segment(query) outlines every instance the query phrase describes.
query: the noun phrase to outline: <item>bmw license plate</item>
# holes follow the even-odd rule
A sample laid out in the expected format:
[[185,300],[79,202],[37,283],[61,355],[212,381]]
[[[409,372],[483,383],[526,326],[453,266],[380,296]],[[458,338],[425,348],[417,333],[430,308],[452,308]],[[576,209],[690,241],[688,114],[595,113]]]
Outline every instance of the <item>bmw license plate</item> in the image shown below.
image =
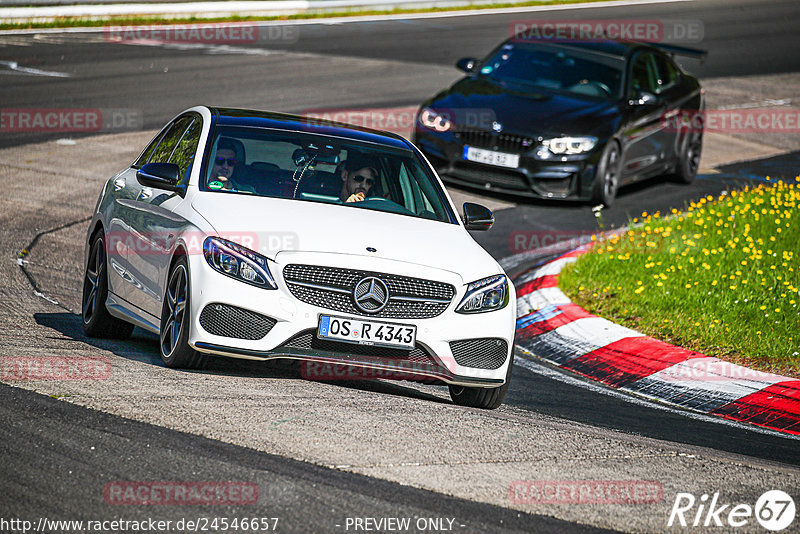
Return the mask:
[[415,347],[416,326],[358,319],[346,318],[324,315],[320,315],[317,337],[323,339],[366,345],[379,346],[411,350]]
[[463,158],[467,160],[497,166],[511,168],[518,168],[520,155],[499,152],[473,147],[466,145],[463,148]]

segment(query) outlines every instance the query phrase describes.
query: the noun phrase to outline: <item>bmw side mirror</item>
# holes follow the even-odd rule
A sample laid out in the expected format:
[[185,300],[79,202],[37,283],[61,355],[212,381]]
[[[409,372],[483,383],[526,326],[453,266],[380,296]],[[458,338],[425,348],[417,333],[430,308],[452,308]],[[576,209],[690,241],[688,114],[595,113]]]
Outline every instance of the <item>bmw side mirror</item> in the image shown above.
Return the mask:
[[177,164],[171,163],[149,163],[144,165],[137,171],[136,176],[139,183],[144,186],[158,188],[173,191],[180,192],[184,189],[178,184],[180,170]]
[[491,228],[494,222],[494,217],[492,211],[481,205],[468,202],[463,203],[463,221],[467,230],[485,231]]
[[647,91],[639,90],[636,94],[635,98],[629,101],[629,105],[633,106],[654,107],[659,105],[662,103],[662,99],[656,95]]
[[456,62],[455,66],[460,70],[467,73],[471,73],[474,72],[475,67],[477,64],[477,60],[474,58],[461,58]]

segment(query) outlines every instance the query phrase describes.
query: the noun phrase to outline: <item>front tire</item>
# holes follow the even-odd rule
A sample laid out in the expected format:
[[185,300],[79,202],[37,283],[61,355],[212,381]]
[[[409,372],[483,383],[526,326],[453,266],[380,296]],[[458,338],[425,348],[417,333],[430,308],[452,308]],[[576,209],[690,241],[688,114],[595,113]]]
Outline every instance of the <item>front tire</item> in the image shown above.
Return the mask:
[[85,271],[82,295],[82,325],[87,336],[98,338],[127,339],[132,333],[134,325],[110,315],[105,305],[108,295],[108,276],[105,241],[103,231],[94,234]]
[[606,146],[598,164],[593,188],[592,199],[592,204],[602,204],[606,207],[610,207],[613,203],[616,196],[619,185],[620,177],[620,150],[616,142],[611,139]]
[[162,360],[167,367],[176,368],[198,369],[204,367],[207,361],[207,356],[193,349],[188,342],[191,319],[191,287],[189,277],[188,263],[185,256],[180,256],[175,262],[170,270],[168,281],[163,301],[159,340],[159,346]]
[[506,376],[505,382],[502,386],[495,388],[469,387],[449,385],[449,390],[452,401],[458,405],[483,409],[496,409],[502,404],[509,388],[514,355],[512,350]]

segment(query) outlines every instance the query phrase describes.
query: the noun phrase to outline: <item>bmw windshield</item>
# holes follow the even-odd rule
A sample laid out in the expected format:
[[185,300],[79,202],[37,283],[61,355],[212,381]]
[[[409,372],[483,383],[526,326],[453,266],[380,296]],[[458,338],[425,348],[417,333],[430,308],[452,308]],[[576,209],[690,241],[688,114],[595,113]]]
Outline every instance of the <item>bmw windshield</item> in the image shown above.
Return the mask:
[[457,222],[444,194],[435,178],[415,153],[407,149],[396,148],[339,137],[265,128],[217,126],[211,140],[201,177],[201,190],[225,194],[240,194],[342,205],[348,207],[382,211],[451,223]]
[[481,64],[480,74],[496,80],[517,83],[542,89],[601,99],[616,99],[620,93],[624,63],[623,59],[586,51],[577,52],[571,48],[551,44],[535,43],[507,43]]

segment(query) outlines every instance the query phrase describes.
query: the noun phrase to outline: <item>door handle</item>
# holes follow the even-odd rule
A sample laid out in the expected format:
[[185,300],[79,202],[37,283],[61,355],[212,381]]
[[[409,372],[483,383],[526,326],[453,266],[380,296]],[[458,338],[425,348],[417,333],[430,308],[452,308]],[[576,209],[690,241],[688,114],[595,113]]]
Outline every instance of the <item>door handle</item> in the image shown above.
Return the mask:
[[148,187],[144,187],[141,191],[139,197],[140,200],[146,200],[152,197],[152,191],[153,190]]

